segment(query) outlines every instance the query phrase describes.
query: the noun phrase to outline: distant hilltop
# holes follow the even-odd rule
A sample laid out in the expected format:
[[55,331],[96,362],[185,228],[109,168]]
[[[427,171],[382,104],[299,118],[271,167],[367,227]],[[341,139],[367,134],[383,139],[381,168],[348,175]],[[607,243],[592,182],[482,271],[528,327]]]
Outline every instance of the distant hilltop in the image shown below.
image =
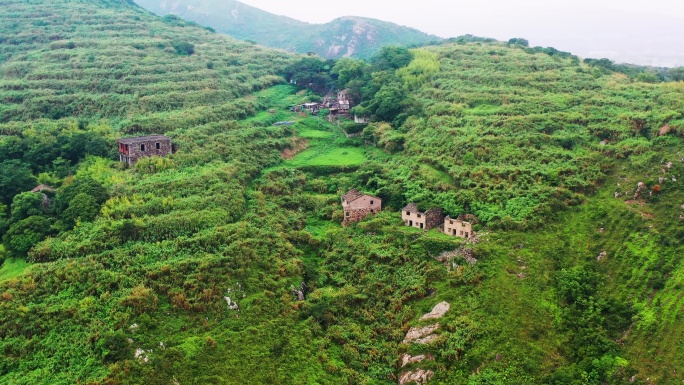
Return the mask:
[[342,17],[324,24],[311,24],[283,16],[276,15],[234,0],[135,0],[138,5],[158,15],[174,15],[212,28],[221,33],[240,39],[250,41],[262,45],[298,53],[314,53],[322,57],[334,59],[345,57],[368,58],[383,46],[392,45],[409,46],[441,41],[439,37],[425,33],[415,29],[374,19],[349,16]]

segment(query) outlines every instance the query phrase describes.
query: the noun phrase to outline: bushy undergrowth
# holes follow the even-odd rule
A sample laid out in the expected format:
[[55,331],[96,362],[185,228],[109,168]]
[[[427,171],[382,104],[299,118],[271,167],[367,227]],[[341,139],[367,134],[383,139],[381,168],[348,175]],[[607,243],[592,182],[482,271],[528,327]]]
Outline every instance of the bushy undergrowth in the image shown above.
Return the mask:
[[[402,371],[421,367],[435,371],[434,384],[612,384],[681,381],[680,317],[681,311],[683,211],[681,136],[684,102],[682,83],[646,84],[592,68],[568,56],[491,42],[460,42],[413,51],[389,47],[368,64],[344,60],[331,71],[361,100],[359,111],[374,119],[359,135],[318,118],[290,113],[284,108],[308,98],[287,84],[250,93],[283,80],[272,75],[294,60],[285,55],[221,38],[178,18],[157,19],[121,1],[23,2],[3,1],[0,28],[10,40],[0,41],[0,131],[0,187],[3,241],[0,274],[0,384],[188,384],[393,384]],[[448,214],[476,213],[481,243],[465,245],[463,240],[403,227],[396,210],[410,202],[444,208]],[[146,158],[128,170],[111,159],[114,140],[122,135],[164,133],[172,137],[177,151],[167,158]],[[340,194],[352,188],[381,196],[386,210],[350,227],[341,227]],[[443,300],[451,304],[432,345],[401,344],[409,328],[429,324],[419,317]],[[401,369],[397,361],[400,353],[429,354],[434,360]],[[444,252],[476,259],[455,258],[444,265],[435,259]],[[292,126],[272,126],[275,120],[292,120]],[[292,289],[303,289],[306,299],[299,300]]]

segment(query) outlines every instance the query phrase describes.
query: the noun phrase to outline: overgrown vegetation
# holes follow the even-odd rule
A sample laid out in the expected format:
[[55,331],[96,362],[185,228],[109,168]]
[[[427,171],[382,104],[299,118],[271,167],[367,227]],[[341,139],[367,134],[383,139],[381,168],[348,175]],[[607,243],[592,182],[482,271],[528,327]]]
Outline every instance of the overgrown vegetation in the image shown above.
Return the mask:
[[[443,45],[412,50],[388,46],[368,62],[292,57],[221,37],[176,17],[158,19],[122,1],[6,1],[1,5],[0,30],[13,41],[0,41],[0,197],[2,201],[0,268],[0,384],[186,384],[394,384],[403,370],[430,369],[435,384],[668,384],[682,381],[680,335],[684,200],[682,147],[684,83],[651,83],[591,66],[563,53],[529,48],[523,38],[503,43],[466,36]],[[441,207],[452,216],[471,212],[479,217],[480,243],[472,244],[432,231],[403,227],[397,210],[409,202]],[[286,107],[315,99],[332,88],[345,89],[359,102],[353,112],[372,119],[367,126],[291,112]],[[177,151],[167,158],[147,157],[128,170],[114,160],[115,140],[123,135],[163,133],[173,138]],[[348,228],[341,227],[340,195],[353,187],[383,197],[384,211]],[[432,344],[401,344],[409,327],[429,324],[419,318],[442,300],[452,304]],[[435,360],[399,368],[399,354],[430,354]],[[279,74],[300,80],[319,79],[322,87],[286,85]],[[475,259],[436,260],[445,252],[459,256],[466,250]],[[188,42],[195,52],[178,52],[173,42]],[[292,289],[304,287],[305,300],[299,300]]]

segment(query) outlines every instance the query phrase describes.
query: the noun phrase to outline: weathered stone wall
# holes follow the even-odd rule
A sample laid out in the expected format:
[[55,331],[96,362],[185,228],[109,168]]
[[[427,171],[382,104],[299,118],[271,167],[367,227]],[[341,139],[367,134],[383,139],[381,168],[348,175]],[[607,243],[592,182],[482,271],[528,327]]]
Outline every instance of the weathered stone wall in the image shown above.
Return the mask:
[[441,226],[443,223],[444,217],[442,213],[442,210],[438,209],[430,209],[425,214],[425,229],[429,229]]
[[133,165],[140,157],[157,156],[166,156],[172,154],[172,143],[170,138],[163,136],[147,136],[149,137],[129,138],[121,139],[119,142],[119,147],[120,161],[127,163],[129,165]]
[[344,209],[344,219],[342,223],[345,226],[353,222],[358,222],[364,219],[369,215],[374,214],[380,211],[379,209],[362,208],[364,209]]
[[172,153],[172,146],[170,140],[148,140],[129,144],[129,158],[133,158],[133,162],[142,157],[153,156],[165,156]]
[[346,209],[352,210],[373,209],[377,211],[380,211],[382,207],[382,203],[381,199],[367,195],[362,196],[350,202],[346,205]]

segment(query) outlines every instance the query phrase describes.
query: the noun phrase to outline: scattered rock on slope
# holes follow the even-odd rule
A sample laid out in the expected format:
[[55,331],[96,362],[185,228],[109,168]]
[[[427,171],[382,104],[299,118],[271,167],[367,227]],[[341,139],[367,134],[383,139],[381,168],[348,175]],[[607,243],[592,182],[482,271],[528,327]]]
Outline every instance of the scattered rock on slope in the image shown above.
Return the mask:
[[419,319],[421,320],[438,319],[443,317],[450,308],[450,304],[448,302],[444,301],[434,306],[431,312],[424,315]]
[[433,355],[427,354],[423,354],[416,356],[412,356],[408,354],[404,354],[403,353],[400,359],[401,361],[401,367],[403,367],[409,364],[418,363],[427,360],[433,361],[434,359]]
[[418,369],[415,371],[409,371],[402,373],[399,379],[399,385],[404,385],[408,384],[413,383],[420,385],[425,384],[433,377],[435,373],[429,370]]
[[429,343],[438,336],[431,334],[439,328],[439,323],[435,324],[423,327],[412,327],[408,332],[403,342],[404,343],[408,343],[413,342],[421,344]]

